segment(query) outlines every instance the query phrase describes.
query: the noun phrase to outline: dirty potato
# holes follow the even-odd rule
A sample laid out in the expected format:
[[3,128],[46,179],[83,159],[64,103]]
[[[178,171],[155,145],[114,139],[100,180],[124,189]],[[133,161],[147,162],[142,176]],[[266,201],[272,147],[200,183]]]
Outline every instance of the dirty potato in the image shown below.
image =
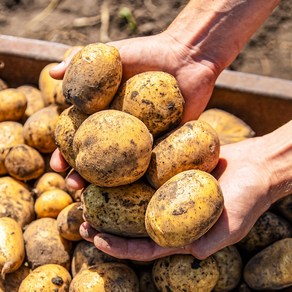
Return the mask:
[[275,289],[278,290],[292,285],[292,238],[287,238],[275,242],[259,252],[250,259],[247,263],[244,269],[243,276],[245,281],[251,289],[260,290],[271,290]]
[[155,261],[152,272],[154,282],[159,291],[163,292],[174,291],[186,291],[190,292],[194,291],[203,292],[211,292],[219,278],[219,271],[216,262],[213,257],[209,257],[204,260],[199,260],[191,255],[173,255],[167,257],[161,258]]
[[75,168],[75,156],[73,150],[73,139],[77,130],[85,119],[89,116],[83,113],[74,106],[72,106],[63,111],[60,115],[56,126],[54,135],[55,137],[56,144],[64,158],[71,167]]
[[146,171],[149,164],[152,148],[152,136],[144,123],[135,117],[127,113],[115,110],[104,110],[91,115],[80,125],[75,134],[73,141],[73,148],[75,157],[76,169],[81,176],[90,183],[103,187],[111,187],[129,184],[137,180],[143,176]]
[[38,291],[42,292],[49,291],[68,292],[69,288],[72,278],[70,274],[63,266],[56,264],[47,264],[38,267],[29,274],[22,282],[19,288],[18,292]]
[[27,119],[24,125],[23,129],[23,133],[24,139],[26,144],[36,149],[42,153],[51,153],[55,150],[57,146],[56,146],[54,134],[57,123],[59,116],[59,112],[57,106],[48,106],[36,112]]
[[292,194],[289,195],[277,201],[272,207],[275,212],[277,212],[292,224]]
[[18,180],[22,181],[26,181],[39,178],[43,174],[45,169],[44,160],[41,154],[35,149],[25,144],[21,144],[12,147],[8,153],[5,159],[4,164],[5,162],[5,167],[10,176],[11,176]]
[[0,93],[0,105],[1,103],[0,112],[0,122],[5,121],[19,121],[23,116],[25,112],[27,105],[27,100],[24,94],[20,91],[16,89],[12,88],[6,88],[8,89],[1,90]]
[[106,232],[123,236],[140,237],[144,237],[148,236],[145,226],[145,214],[148,203],[153,195],[155,190],[147,184],[140,180],[131,184],[117,187],[100,187],[90,184],[83,192],[81,197],[83,213],[85,220],[89,222],[92,227],[101,232]]
[[110,106],[113,109],[124,111],[135,116],[144,122],[147,127],[154,137],[160,136],[164,133],[168,132],[179,124],[181,120],[183,112],[184,100],[177,83],[176,79],[171,75],[167,73],[159,71],[150,71],[135,75],[123,84]]
[[220,145],[218,136],[214,129],[205,122],[201,121],[190,121],[185,124],[160,141],[154,148],[152,152],[149,167],[146,173],[146,177],[152,186],[157,189],[158,188],[169,179],[180,172],[192,169],[198,169],[203,171],[210,172],[215,168],[219,160]]
[[177,174],[160,187],[151,198],[146,211],[145,219],[146,229],[150,237],[159,245],[163,247],[181,247],[189,244],[203,235],[212,227],[219,218],[223,210],[224,203],[222,191],[217,180],[209,173],[198,170],[190,170]]
[[[6,291],[9,292],[14,292],[19,291],[19,287],[22,282],[28,275],[31,271],[29,267],[26,265],[25,261],[24,261],[20,268],[19,268],[14,272],[7,274],[6,273],[5,280],[3,283],[5,289],[4,292]],[[1,289],[0,290],[2,292]]]
[[30,192],[28,185],[27,185],[8,176],[0,177],[0,217],[10,217],[16,220],[22,228],[34,220],[35,215],[34,210],[34,200],[32,192]]
[[73,104],[81,111],[87,114],[91,114],[106,108],[113,98],[120,84],[122,76],[122,64],[118,50],[114,47],[106,44],[98,43],[94,43],[86,46],[76,53],[72,59],[66,71],[63,81],[63,93],[67,101]]
[[6,274],[16,271],[22,264],[24,260],[25,255],[23,234],[21,227],[14,219],[7,217],[0,217],[0,238],[1,236],[0,245],[0,262],[1,276],[4,280]]

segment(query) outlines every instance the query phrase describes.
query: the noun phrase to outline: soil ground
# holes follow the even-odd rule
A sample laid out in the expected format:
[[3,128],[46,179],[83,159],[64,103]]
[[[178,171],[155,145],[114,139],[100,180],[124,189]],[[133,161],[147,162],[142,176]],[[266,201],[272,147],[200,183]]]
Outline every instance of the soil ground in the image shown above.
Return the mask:
[[[166,28],[188,1],[182,0],[87,0],[80,1],[71,0],[0,0],[0,34],[4,34],[53,41],[73,45],[83,45],[93,42],[115,40],[131,37],[155,34]],[[292,0],[281,1],[279,6],[258,30],[246,46],[231,65],[229,69],[234,70],[287,79],[292,79]],[[122,13],[127,8],[136,25],[131,26]]]

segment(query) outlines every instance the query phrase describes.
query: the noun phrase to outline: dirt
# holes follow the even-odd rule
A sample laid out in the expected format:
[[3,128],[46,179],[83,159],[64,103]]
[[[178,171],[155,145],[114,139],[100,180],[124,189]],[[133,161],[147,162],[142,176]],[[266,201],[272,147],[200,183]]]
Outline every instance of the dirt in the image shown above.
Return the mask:
[[[155,34],[165,29],[186,4],[187,0],[160,0],[85,0],[81,1],[71,0],[0,0],[0,33],[4,34],[58,42],[70,45],[83,45],[98,41],[106,42],[110,40],[116,40],[131,37]],[[292,20],[291,16],[292,6],[292,0],[281,1],[279,6],[254,35],[228,69],[287,79],[292,79]],[[130,12],[128,18],[122,15],[125,9]]]

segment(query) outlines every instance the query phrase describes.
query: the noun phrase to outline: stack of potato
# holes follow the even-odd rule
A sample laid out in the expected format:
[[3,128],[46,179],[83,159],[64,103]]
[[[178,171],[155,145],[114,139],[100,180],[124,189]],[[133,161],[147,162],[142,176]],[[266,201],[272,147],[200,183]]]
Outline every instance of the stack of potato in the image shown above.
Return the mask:
[[[291,203],[291,196],[280,201],[261,217],[247,236],[236,245],[227,247],[204,260],[199,260],[190,255],[174,255],[146,263],[116,259],[96,249],[92,243],[82,240],[78,228],[85,218],[96,230],[126,237],[149,237],[162,247],[179,247],[190,243],[205,234],[216,222],[220,216],[224,205],[223,195],[217,180],[210,174],[219,161],[220,145],[238,141],[255,135],[251,128],[237,117],[217,109],[208,110],[196,121],[192,121],[180,126],[183,111],[184,101],[175,79],[169,74],[162,72],[147,72],[136,75],[122,84],[122,65],[118,51],[113,47],[102,44],[92,44],[81,49],[72,60],[62,82],[49,77],[49,71],[55,64],[48,64],[40,74],[38,88],[27,84],[14,89],[1,82],[0,99],[0,233],[2,237],[0,244],[0,291],[222,291],[230,291],[237,287],[238,291],[281,289],[292,284],[291,257],[291,213],[288,208]],[[68,189],[64,178],[69,172],[55,173],[49,166],[50,156],[57,146],[66,160],[90,184],[81,192],[74,192]]]

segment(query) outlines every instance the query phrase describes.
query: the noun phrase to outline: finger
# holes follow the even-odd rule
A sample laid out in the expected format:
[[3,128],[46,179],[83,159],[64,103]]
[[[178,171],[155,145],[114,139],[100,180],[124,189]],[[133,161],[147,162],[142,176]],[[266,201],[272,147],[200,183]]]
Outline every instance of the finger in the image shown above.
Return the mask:
[[53,170],[57,172],[61,172],[66,171],[69,167],[68,163],[66,161],[63,157],[59,150],[60,149],[56,149],[53,153],[50,160],[50,165]]
[[66,183],[69,188],[73,190],[79,190],[87,186],[88,183],[74,170],[72,170],[68,175],[66,179]]
[[81,236],[86,240],[93,243],[94,237],[98,232],[94,229],[92,228],[88,222],[83,222],[80,226],[79,231]]

